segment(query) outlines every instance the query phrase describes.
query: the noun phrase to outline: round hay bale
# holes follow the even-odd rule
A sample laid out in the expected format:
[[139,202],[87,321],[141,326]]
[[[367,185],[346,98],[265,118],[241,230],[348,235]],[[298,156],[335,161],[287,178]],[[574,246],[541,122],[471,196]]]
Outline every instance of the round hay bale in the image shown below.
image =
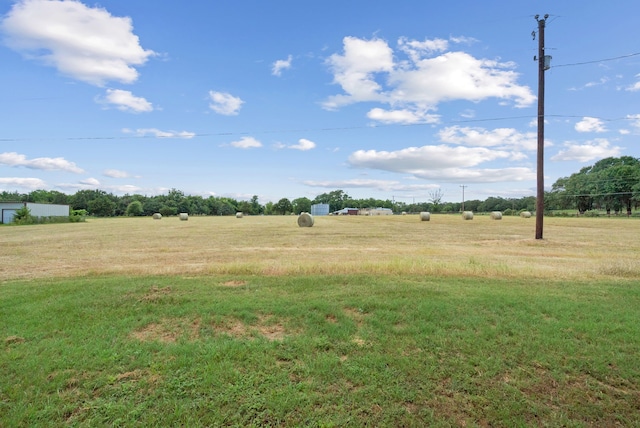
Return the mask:
[[241,212],[237,212],[236,214],[236,218],[243,218],[243,213]]
[[531,212],[527,211],[524,211],[520,213],[520,216],[523,218],[531,218],[532,215]]
[[179,215],[179,219],[182,221],[187,221],[189,217],[188,214],[189,213],[180,213]]
[[499,211],[493,211],[495,212],[491,212],[490,217],[494,220],[501,220],[502,218],[502,213]]
[[301,227],[312,227],[314,224],[314,219],[312,215],[308,213],[301,213],[298,217],[297,222],[300,228]]
[[473,218],[473,212],[469,211],[464,211],[462,214],[463,219],[466,220],[472,220]]
[[153,217],[153,219],[157,220],[162,219],[162,215],[159,213],[154,213],[152,217]]
[[420,220],[423,221],[430,221],[430,212],[421,212],[420,215]]

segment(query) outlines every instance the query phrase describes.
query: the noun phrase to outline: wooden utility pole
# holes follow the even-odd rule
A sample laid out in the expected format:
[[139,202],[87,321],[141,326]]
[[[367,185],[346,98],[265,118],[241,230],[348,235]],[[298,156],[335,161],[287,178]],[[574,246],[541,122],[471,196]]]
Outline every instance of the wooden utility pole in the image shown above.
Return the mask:
[[540,20],[539,15],[534,16],[538,23],[538,37],[539,45],[538,52],[539,78],[538,89],[537,144],[537,188],[536,211],[536,226],[535,239],[543,239],[544,198],[544,122],[545,118],[544,114],[545,70],[548,69],[548,60],[545,56],[544,36],[544,32],[546,21],[549,15],[545,14],[544,18]]
[[464,204],[465,200],[464,191],[465,187],[469,187],[465,185],[460,185],[460,186],[462,189],[462,206],[461,211],[464,212]]

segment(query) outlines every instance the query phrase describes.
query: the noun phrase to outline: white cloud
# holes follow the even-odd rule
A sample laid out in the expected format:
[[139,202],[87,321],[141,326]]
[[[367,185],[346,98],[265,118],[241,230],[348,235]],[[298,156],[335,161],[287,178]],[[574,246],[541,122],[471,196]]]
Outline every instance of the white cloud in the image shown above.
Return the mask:
[[460,146],[452,147],[445,145],[432,146],[411,147],[395,151],[358,150],[349,156],[348,161],[352,166],[362,168],[370,168],[396,172],[409,173],[429,169],[440,169],[452,167],[470,167],[492,160],[509,158],[509,152],[489,149],[481,147],[469,148]]
[[535,178],[535,173],[528,168],[474,169],[481,163],[504,159],[513,159],[513,153],[506,151],[489,149],[482,147],[452,147],[444,145],[434,146],[412,147],[392,152],[369,150],[356,151],[349,156],[348,161],[351,166],[358,168],[367,168],[398,173],[410,174],[417,178],[442,181],[473,180],[477,182],[492,182],[529,180]]
[[607,131],[603,123],[600,119],[592,117],[583,117],[582,121],[577,122],[574,129],[578,132],[595,132],[599,133]]
[[240,139],[240,140],[232,142],[229,144],[233,147],[243,149],[255,148],[259,148],[262,147],[262,143],[259,141],[252,137],[244,137]]
[[89,179],[82,180],[76,183],[61,183],[56,185],[56,187],[63,189],[69,192],[75,192],[79,190],[92,190],[97,189],[116,194],[131,194],[144,192],[150,194],[165,194],[170,189],[143,189],[137,186],[125,184],[126,185],[105,185],[95,178],[87,178]]
[[209,106],[212,110],[219,114],[231,116],[232,115],[237,115],[241,107],[244,102],[241,98],[232,96],[231,94],[227,93],[213,91],[209,91],[209,95],[211,102]]
[[44,189],[47,187],[46,182],[40,179],[36,178],[5,177],[0,177],[0,190],[8,191],[12,191],[18,188],[21,189],[35,190]]
[[146,112],[150,112],[154,110],[153,105],[144,98],[135,96],[130,91],[115,89],[107,89],[106,94],[104,99],[98,99],[98,101],[107,104],[114,104],[118,110],[136,113]]
[[302,183],[308,186],[333,189],[340,188],[369,188],[387,192],[390,191],[424,191],[431,190],[440,186],[433,184],[415,184],[409,185],[403,184],[397,181],[389,180],[361,179],[348,179],[346,180],[331,180],[321,181],[307,180]]
[[[627,91],[639,91],[640,89],[640,81],[639,81],[634,84],[626,88]],[[639,78],[640,78],[640,74],[638,74],[634,77]]]
[[128,173],[128,172],[120,170],[114,169],[108,169],[103,171],[103,175],[107,177],[116,178],[128,178],[132,176]]
[[316,146],[315,142],[303,138],[299,140],[297,144],[287,145],[283,143],[279,142],[274,144],[273,147],[276,149],[291,149],[303,151],[313,150]]
[[334,74],[334,83],[339,84],[347,95],[338,95],[331,97],[323,104],[326,109],[334,109],[350,103],[368,101],[384,101],[385,96],[380,93],[381,87],[374,78],[375,73],[392,72],[394,68],[393,52],[386,42],[380,39],[368,40],[359,39],[354,37],[344,37],[343,42],[344,55],[334,54],[328,58],[327,63]]
[[381,108],[372,108],[367,114],[367,118],[386,124],[403,124],[438,123],[440,119],[440,116],[435,114],[429,114],[425,111],[411,110],[407,109],[393,110],[385,110]]
[[291,68],[292,62],[292,57],[290,54],[286,60],[278,60],[273,63],[272,71],[272,75],[279,76],[281,76],[282,70],[289,69]]
[[48,158],[44,157],[31,159],[27,159],[25,155],[14,152],[6,152],[4,153],[0,153],[0,165],[5,165],[15,167],[24,167],[32,169],[45,170],[57,170],[75,173],[83,173],[84,171],[75,164],[60,157],[56,158]]
[[631,121],[631,125],[636,128],[640,128],[640,114],[635,114],[633,115],[627,115],[626,118],[627,119]]
[[438,134],[440,140],[447,143],[477,147],[494,147],[533,151],[537,149],[537,133],[531,132],[521,133],[512,128],[499,128],[491,130],[487,130],[483,128],[471,127],[450,126],[442,129]]
[[619,156],[622,149],[616,146],[610,147],[609,141],[605,139],[596,139],[585,144],[579,144],[568,142],[564,144],[565,149],[561,150],[550,159],[553,161],[570,161],[587,162],[598,159]]
[[101,185],[100,181],[94,178],[91,177],[83,180],[80,180],[80,184],[88,186],[97,187]]
[[430,55],[436,52],[442,52],[447,50],[449,46],[449,42],[446,40],[437,38],[432,40],[427,39],[421,42],[415,40],[411,40],[405,37],[401,37],[398,42],[399,49],[408,55],[413,62],[418,62],[420,58],[426,55]]
[[5,42],[11,48],[22,53],[28,58],[40,60],[45,64],[54,67],[63,74],[100,87],[108,81],[118,81],[124,83],[134,83],[139,76],[135,66],[143,65],[155,52],[141,48],[138,37],[133,32],[132,20],[128,17],[114,17],[105,8],[89,7],[78,1],[22,0],[16,2],[0,24],[0,29],[6,36]]
[[[448,47],[448,41],[440,39],[418,41],[402,38],[398,41],[399,53],[404,53],[409,59],[396,61],[394,52],[385,41],[378,39],[366,40],[346,36],[343,41],[343,53],[330,55],[327,63],[334,75],[334,83],[340,85],[344,93],[329,97],[323,104],[323,108],[331,110],[357,102],[378,102],[393,107],[389,113],[396,112],[401,114],[387,114],[381,109],[373,109],[369,114],[390,124],[395,118],[399,124],[422,117],[426,121],[434,118],[425,112],[435,110],[440,103],[455,100],[477,102],[494,97],[502,101],[513,101],[516,107],[528,107],[537,99],[529,87],[517,84],[519,74],[514,71],[515,63],[476,58],[464,52],[444,52]],[[436,52],[439,56],[431,57]]]
[[145,137],[149,136],[157,138],[174,138],[189,139],[193,138],[196,134],[192,132],[184,131],[164,131],[154,128],[144,128],[132,130],[126,128],[122,130],[125,133],[130,133],[134,134],[139,137]]

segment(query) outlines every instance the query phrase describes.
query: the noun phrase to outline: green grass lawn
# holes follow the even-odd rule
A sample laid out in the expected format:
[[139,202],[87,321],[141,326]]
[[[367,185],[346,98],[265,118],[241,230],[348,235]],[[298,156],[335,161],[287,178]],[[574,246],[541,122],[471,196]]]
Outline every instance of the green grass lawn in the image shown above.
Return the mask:
[[640,289],[634,280],[534,280],[349,274],[345,275],[269,276],[111,276],[18,280],[0,282],[0,426],[332,426],[640,426]]

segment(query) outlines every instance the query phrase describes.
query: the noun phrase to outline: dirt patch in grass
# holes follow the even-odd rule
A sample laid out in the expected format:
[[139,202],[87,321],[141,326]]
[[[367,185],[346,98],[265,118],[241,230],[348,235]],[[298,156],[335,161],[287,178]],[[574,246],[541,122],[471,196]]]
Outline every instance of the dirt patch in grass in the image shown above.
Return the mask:
[[157,341],[163,343],[175,343],[181,338],[185,338],[190,341],[198,340],[200,336],[200,324],[201,322],[199,318],[192,319],[186,318],[166,318],[157,323],[152,323],[131,333],[131,337],[140,341],[147,342]]
[[165,297],[170,295],[172,291],[170,287],[159,287],[154,285],[150,289],[145,295],[140,298],[140,301],[147,302],[155,302]]
[[258,322],[254,325],[248,325],[239,320],[228,320],[221,324],[214,326],[215,331],[221,334],[225,334],[236,338],[251,339],[256,335],[261,336],[271,341],[281,340],[290,335],[296,333],[287,329],[283,320],[279,320],[275,317],[270,315],[263,315],[259,317]]
[[231,280],[223,283],[220,285],[227,287],[240,287],[246,285],[247,283],[246,281],[238,280]]
[[325,317],[326,321],[332,324],[336,324],[338,321],[337,317],[335,315],[331,314]]
[[[202,328],[202,322],[200,318],[166,318],[156,323],[151,323],[131,333],[129,337],[144,342],[174,343],[182,339],[191,342],[206,339],[202,336],[202,332],[208,330]],[[232,337],[251,340],[257,336],[261,336],[271,341],[281,340],[290,335],[298,333],[287,328],[284,321],[270,315],[263,315],[258,318],[258,322],[254,324],[248,324],[233,318],[228,318],[211,326],[215,335],[224,334]]]
[[16,344],[25,342],[25,339],[21,337],[17,336],[7,336],[9,337],[5,338],[5,344],[9,345],[12,344]]

